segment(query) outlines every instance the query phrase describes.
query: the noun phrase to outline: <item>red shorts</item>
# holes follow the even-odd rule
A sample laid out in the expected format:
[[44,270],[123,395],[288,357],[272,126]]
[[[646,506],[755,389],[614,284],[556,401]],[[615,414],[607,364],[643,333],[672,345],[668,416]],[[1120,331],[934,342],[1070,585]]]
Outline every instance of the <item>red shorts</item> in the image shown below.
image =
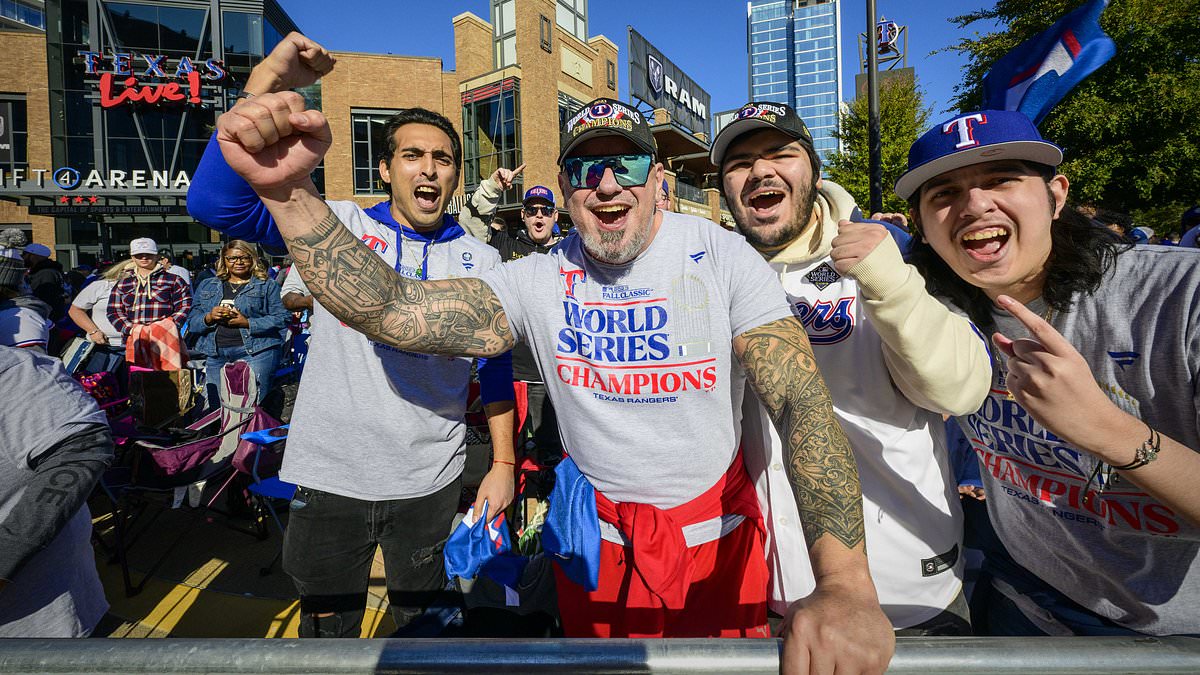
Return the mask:
[[554,565],[559,608],[565,635],[570,637],[622,638],[689,637],[771,637],[767,622],[767,601],[768,572],[763,550],[763,534],[754,521],[748,518],[742,524],[720,539],[688,548],[684,554],[692,557],[694,565],[684,607],[672,610],[666,608],[659,597],[649,589],[625,559],[627,548],[602,539],[598,589],[592,593],[569,580],[558,565]]

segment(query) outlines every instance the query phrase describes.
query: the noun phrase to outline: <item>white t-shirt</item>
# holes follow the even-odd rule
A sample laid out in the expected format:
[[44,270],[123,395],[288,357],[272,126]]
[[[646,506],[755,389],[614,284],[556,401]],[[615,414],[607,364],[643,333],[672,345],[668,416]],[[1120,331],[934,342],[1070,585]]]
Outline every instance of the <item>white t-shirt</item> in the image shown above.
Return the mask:
[[587,257],[578,234],[568,236],[548,254],[533,254],[504,264],[480,275],[499,297],[515,336],[530,346],[556,410],[565,449],[594,486],[613,501],[644,503],[667,509],[689,501],[711,487],[726,472],[738,450],[733,410],[740,410],[741,384],[733,385],[732,337],[792,314],[776,275],[745,240],[709,221],[674,213],[664,213],[661,227],[645,252],[626,265],[604,265]]
[[82,289],[73,301],[72,305],[88,311],[91,318],[98,328],[102,330],[107,339],[110,346],[119,347],[123,345],[123,336],[115,328],[107,318],[108,301],[111,289],[115,284],[115,280],[98,279]]
[[0,311],[0,346],[19,347],[39,347],[45,350],[49,337],[49,332],[53,324],[40,313],[28,307],[15,306]]
[[[951,479],[942,416],[911,403],[895,386],[884,359],[882,340],[864,306],[856,280],[836,273],[828,256],[805,264],[774,264],[796,313],[804,323],[833,402],[836,416],[855,454],[862,491],[867,551],[870,568],[884,611],[896,628],[911,627],[933,618],[950,605],[962,587],[961,516],[956,489]],[[796,506],[785,479],[759,483],[759,490],[770,495],[766,514],[771,539],[767,541],[768,559],[774,569],[771,606],[782,613],[791,602],[811,594],[815,585]],[[756,397],[747,397],[743,442],[748,467],[769,455],[756,449],[766,444],[770,451],[769,466],[750,474],[780,478],[784,476],[782,440]]]
[[177,265],[172,265],[166,270],[170,273],[180,277],[190,286],[191,284],[191,274],[187,269]]
[[290,268],[290,270],[286,275],[280,291],[282,297],[290,293],[297,293],[303,296],[308,296],[312,294],[307,288],[297,270]]

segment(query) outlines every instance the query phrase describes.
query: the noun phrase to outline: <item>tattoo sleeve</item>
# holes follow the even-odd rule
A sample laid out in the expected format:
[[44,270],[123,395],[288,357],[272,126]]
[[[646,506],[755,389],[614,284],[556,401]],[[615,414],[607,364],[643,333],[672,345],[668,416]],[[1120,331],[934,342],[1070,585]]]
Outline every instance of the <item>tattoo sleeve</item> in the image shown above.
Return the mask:
[[823,535],[831,535],[847,547],[854,548],[865,542],[861,491],[856,464],[849,444],[835,417],[829,393],[819,371],[807,336],[799,321],[790,318],[776,321],[745,332],[734,339],[734,348],[746,371],[751,383],[772,419],[784,444],[788,475],[797,505],[808,547],[812,548]]
[[376,341],[416,352],[458,356],[494,356],[512,348],[514,341],[499,299],[483,281],[474,278],[422,281],[406,280],[350,232],[322,201],[324,215],[310,232],[299,236],[283,235],[297,268],[314,297],[337,318]]

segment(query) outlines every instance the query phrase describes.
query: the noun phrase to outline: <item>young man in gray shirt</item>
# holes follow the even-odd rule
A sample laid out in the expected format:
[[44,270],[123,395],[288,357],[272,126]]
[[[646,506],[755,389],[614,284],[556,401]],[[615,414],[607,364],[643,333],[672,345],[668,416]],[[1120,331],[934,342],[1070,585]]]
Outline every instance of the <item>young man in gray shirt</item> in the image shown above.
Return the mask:
[[896,183],[896,193],[910,202],[912,220],[921,235],[909,259],[923,272],[933,293],[942,296],[993,337],[992,391],[977,412],[958,418],[979,457],[990,519],[1005,550],[989,551],[985,565],[998,592],[988,608],[987,629],[991,633],[1031,635],[1200,634],[1200,499],[1195,488],[1200,470],[1200,254],[1150,245],[1132,248],[1066,206],[1069,180],[1056,172],[1063,151],[1043,138],[1020,112],[992,110],[963,114],[933,128],[911,147],[907,172]]

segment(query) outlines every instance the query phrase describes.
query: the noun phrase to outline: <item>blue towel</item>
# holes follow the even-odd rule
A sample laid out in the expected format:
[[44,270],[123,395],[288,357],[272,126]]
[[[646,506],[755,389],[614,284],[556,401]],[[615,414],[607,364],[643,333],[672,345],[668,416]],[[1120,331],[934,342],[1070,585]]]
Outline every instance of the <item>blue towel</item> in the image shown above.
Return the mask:
[[600,558],[600,536],[594,488],[582,474],[571,458],[567,457],[556,467],[556,481],[550,497],[550,507],[542,532],[543,550],[554,557],[568,578],[590,591],[597,590]]

